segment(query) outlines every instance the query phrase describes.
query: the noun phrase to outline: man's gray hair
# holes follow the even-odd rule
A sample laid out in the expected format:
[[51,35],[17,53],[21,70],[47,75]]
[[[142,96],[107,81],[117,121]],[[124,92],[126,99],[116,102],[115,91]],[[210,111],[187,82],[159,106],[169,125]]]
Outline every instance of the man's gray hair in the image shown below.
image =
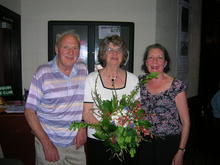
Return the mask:
[[61,33],[56,34],[56,45],[58,45],[60,41],[63,37],[67,35],[71,35],[71,36],[75,37],[78,42],[80,48],[80,39],[79,35],[75,33],[75,30],[67,30],[69,31],[65,31]]

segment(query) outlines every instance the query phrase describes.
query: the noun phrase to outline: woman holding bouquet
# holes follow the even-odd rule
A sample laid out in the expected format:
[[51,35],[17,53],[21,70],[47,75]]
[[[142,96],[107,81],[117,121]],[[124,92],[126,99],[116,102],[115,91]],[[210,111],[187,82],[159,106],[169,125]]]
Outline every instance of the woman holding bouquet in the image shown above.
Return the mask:
[[144,59],[142,67],[146,74],[139,76],[140,80],[145,77],[149,73],[153,72],[157,72],[158,74],[157,78],[151,79],[148,83],[141,86],[141,92],[140,90],[142,107],[147,114],[147,120],[151,122],[152,126],[152,132],[155,137],[149,142],[142,142],[139,148],[139,153],[138,157],[139,161],[138,165],[182,165],[185,150],[189,134],[190,126],[190,120],[188,111],[187,100],[185,91],[186,87],[183,82],[175,78],[170,76],[166,73],[169,68],[169,56],[167,51],[162,45],[158,44],[154,44],[149,46],[148,46],[144,55]]
[[[133,74],[123,69],[123,67],[127,59],[128,55],[127,47],[125,42],[122,38],[117,35],[112,35],[114,36],[109,36],[103,39],[100,43],[98,57],[99,62],[103,68],[91,73],[87,76],[85,88],[84,105],[84,109],[83,118],[87,123],[96,124],[101,120],[100,115],[100,109],[97,109],[96,105],[94,102],[94,90],[100,95],[103,100],[111,100],[113,96],[113,92],[117,92],[116,93],[119,100],[124,94],[129,94],[135,88],[138,83],[138,78]],[[117,156],[113,157],[113,153],[105,146],[104,142],[95,137],[94,134],[96,133],[95,129],[88,128],[88,139],[87,144],[88,162],[90,165],[103,164],[107,165],[127,164],[132,164],[132,161],[126,153],[123,161],[120,161]],[[116,139],[112,138],[112,143],[115,143]],[[139,99],[139,92],[137,97]]]

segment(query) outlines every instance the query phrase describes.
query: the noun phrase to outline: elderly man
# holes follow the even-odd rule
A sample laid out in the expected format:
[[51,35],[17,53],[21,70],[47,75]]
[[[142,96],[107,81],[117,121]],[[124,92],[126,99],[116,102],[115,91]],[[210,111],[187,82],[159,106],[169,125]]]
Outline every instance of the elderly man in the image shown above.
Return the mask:
[[86,141],[86,130],[85,128],[75,131],[69,129],[70,124],[74,121],[81,121],[82,117],[84,92],[84,84],[87,73],[87,66],[79,59],[80,51],[80,41],[78,35],[70,31],[69,32],[65,32],[58,37],[55,47],[56,55],[54,59],[46,64],[40,66],[33,76],[30,87],[25,109],[25,115],[27,120],[35,135],[36,165],[48,165],[52,163],[54,165],[86,165],[86,160],[83,146]]

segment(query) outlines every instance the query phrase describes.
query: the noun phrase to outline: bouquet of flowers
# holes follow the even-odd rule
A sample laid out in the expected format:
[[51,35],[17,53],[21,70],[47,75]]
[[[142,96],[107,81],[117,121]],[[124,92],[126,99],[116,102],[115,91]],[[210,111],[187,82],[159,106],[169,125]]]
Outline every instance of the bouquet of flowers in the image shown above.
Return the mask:
[[120,101],[117,96],[116,91],[113,91],[113,96],[111,100],[102,100],[101,96],[95,90],[93,94],[93,100],[100,112],[98,115],[102,118],[98,124],[93,124],[82,122],[73,122],[70,127],[70,129],[78,129],[82,127],[90,127],[96,129],[95,137],[103,141],[106,146],[111,150],[114,156],[116,155],[120,160],[123,159],[123,152],[129,152],[130,156],[134,157],[136,150],[144,136],[150,136],[151,134],[150,130],[151,124],[145,118],[146,115],[144,110],[141,109],[140,101],[135,99],[136,94],[138,93],[141,85],[147,82],[151,79],[156,77],[158,73],[154,72],[148,75],[147,75],[146,79],[139,82],[135,89],[131,91],[130,95],[123,95]]

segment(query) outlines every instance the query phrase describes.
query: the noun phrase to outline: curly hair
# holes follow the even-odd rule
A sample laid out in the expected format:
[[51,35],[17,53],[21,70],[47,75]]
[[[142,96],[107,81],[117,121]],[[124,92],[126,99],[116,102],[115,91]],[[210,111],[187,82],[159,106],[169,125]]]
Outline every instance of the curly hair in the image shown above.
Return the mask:
[[103,67],[107,66],[106,65],[106,57],[105,59],[106,55],[107,49],[110,43],[111,43],[115,46],[119,46],[121,48],[123,56],[123,59],[120,65],[120,67],[123,67],[128,57],[128,50],[127,46],[125,42],[120,36],[116,35],[111,35],[113,36],[108,36],[101,40],[100,44],[99,44],[98,61],[101,65]]

